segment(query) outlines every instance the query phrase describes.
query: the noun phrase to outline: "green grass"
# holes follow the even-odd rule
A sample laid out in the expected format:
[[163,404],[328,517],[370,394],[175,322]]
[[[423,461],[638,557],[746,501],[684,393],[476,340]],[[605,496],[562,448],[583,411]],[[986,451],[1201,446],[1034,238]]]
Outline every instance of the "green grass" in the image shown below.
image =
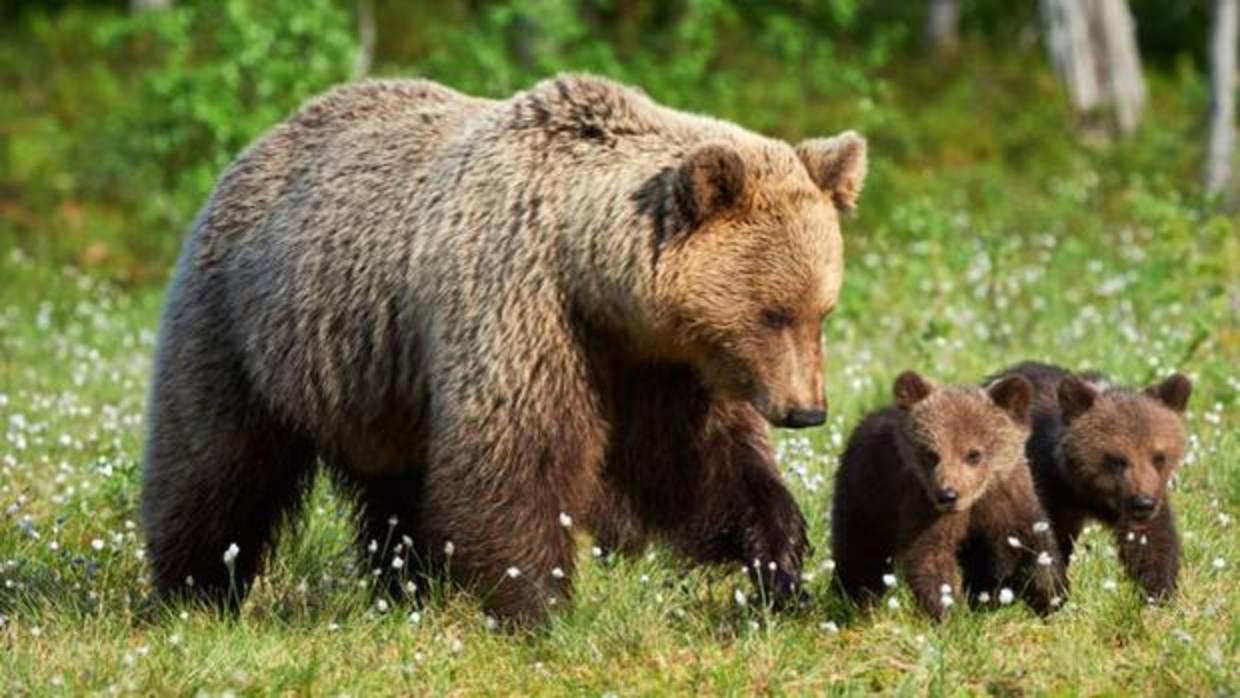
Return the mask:
[[[161,288],[118,286],[20,251],[40,248],[0,235],[0,693],[304,694],[478,693],[659,694],[837,693],[1229,695],[1240,691],[1240,324],[1240,224],[1194,196],[1188,112],[1200,104],[1156,83],[1150,125],[1131,143],[1104,149],[1073,143],[1056,108],[1015,105],[1055,104],[1055,87],[1043,78],[1015,86],[978,78],[890,94],[868,116],[853,114],[871,135],[875,170],[858,218],[847,223],[848,263],[840,310],[826,323],[828,387],[834,414],[821,430],[779,434],[781,464],[810,521],[817,553],[808,564],[813,605],[804,614],[772,616],[734,597],[749,587],[738,569],[693,569],[661,547],[642,560],[595,561],[584,533],[576,597],[544,628],[525,637],[492,632],[474,600],[450,589],[434,589],[426,606],[379,609],[353,559],[344,512],[326,484],[315,490],[299,534],[287,536],[238,620],[187,609],[149,609],[136,510],[143,403]],[[1074,592],[1066,608],[1043,621],[1017,605],[956,614],[938,627],[917,613],[903,588],[894,593],[899,606],[854,615],[829,587],[826,503],[842,443],[862,412],[887,399],[891,380],[903,368],[916,368],[941,381],[967,382],[1025,357],[1101,370],[1136,385],[1181,369],[1196,381],[1188,419],[1193,445],[1174,492],[1185,549],[1181,593],[1172,605],[1149,608],[1125,580],[1105,532],[1090,528],[1071,571]],[[841,124],[854,123],[846,108],[833,112]],[[808,110],[789,117],[809,127]]]

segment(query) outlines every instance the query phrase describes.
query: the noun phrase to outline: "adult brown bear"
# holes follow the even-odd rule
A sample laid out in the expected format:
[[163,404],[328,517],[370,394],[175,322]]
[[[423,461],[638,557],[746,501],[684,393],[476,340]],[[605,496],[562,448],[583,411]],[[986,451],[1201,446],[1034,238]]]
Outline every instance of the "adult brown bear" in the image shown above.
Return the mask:
[[[852,132],[792,147],[721,121],[662,108],[638,91],[599,78],[569,75],[547,80],[502,102],[475,98],[423,80],[370,82],[344,87],[313,101],[250,147],[223,175],[186,241],[162,318],[148,418],[143,512],[156,588],[165,596],[182,592],[233,604],[250,585],[282,519],[293,516],[320,460],[357,503],[361,543],[412,540],[406,571],[426,572],[452,550],[451,575],[481,591],[490,610],[506,618],[531,622],[569,592],[575,540],[566,523],[574,518],[605,534],[649,529],[701,560],[760,561],[767,583],[786,593],[794,587],[805,542],[801,514],[775,471],[763,420],[795,428],[823,422],[820,323],[838,299],[843,255],[837,213],[853,208],[865,172],[865,143]],[[239,546],[227,567],[220,557],[232,544]]]

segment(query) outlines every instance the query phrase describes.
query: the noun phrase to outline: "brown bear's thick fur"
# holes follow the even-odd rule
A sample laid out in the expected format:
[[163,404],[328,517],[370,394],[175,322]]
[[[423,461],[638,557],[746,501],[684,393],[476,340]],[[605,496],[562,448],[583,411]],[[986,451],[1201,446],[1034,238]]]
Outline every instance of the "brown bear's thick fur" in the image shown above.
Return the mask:
[[884,575],[898,568],[924,612],[941,619],[952,604],[963,600],[961,586],[970,597],[1009,586],[1039,612],[1051,611],[1062,586],[1055,567],[1041,553],[1058,558],[1055,540],[1045,528],[1046,518],[1023,460],[1032,387],[1019,376],[995,383],[985,390],[971,387],[935,387],[915,373],[905,372],[894,384],[896,404],[867,415],[850,436],[836,479],[831,519],[836,579],[846,597],[868,605],[885,591]]
[[[727,123],[660,107],[638,91],[589,76],[561,76],[501,101],[473,98],[426,81],[381,81],[344,87],[313,101],[250,148],[224,173],[184,246],[162,319],[150,402],[142,506],[155,584],[162,596],[185,591],[212,600],[239,599],[251,583],[281,520],[294,516],[319,459],[358,504],[360,544],[413,541],[399,552],[417,574],[442,567],[483,594],[489,608],[505,618],[532,621],[570,591],[576,519],[630,549],[651,533],[664,537],[697,559],[775,562],[772,582],[796,580],[805,543],[801,514],[776,474],[763,422],[806,427],[824,419],[819,325],[839,296],[843,255],[837,214],[854,206],[865,170],[865,143],[853,133],[791,147]],[[230,570],[220,557],[233,542],[240,548]]]
[[1139,392],[1110,385],[1102,376],[1093,373],[1074,375],[1057,366],[1028,362],[1004,370],[996,377],[1023,376],[1034,384],[1033,431],[1028,444],[1028,456],[1042,502],[1050,517],[1066,568],[1085,520],[1097,519],[1113,530],[1120,557],[1128,573],[1150,599],[1161,600],[1173,595],[1177,581],[1180,549],[1172,511],[1167,498],[1167,483],[1185,454],[1186,434],[1182,415],[1191,392],[1191,381],[1178,373]]

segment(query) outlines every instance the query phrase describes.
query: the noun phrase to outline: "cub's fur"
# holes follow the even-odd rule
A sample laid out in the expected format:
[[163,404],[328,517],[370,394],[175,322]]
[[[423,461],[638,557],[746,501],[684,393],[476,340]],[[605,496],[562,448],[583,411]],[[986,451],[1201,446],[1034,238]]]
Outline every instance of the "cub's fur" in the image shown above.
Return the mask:
[[1058,559],[1054,538],[1037,523],[1047,521],[1024,463],[1031,385],[1020,376],[1002,380],[986,388],[934,386],[914,372],[905,372],[894,383],[895,404],[867,415],[851,435],[837,473],[832,512],[832,546],[837,580],[846,596],[860,603],[869,603],[884,593],[884,577],[895,565],[924,611],[939,620],[953,603],[963,601],[962,588],[971,595],[1011,586],[1038,612],[1050,611],[1061,586],[1053,565],[1038,564],[1041,552]]
[[1097,519],[1112,529],[1120,558],[1127,572],[1151,600],[1168,599],[1176,590],[1180,548],[1166,486],[1185,454],[1186,436],[1183,413],[1191,393],[1191,382],[1178,372],[1140,392],[1111,385],[1099,374],[1076,375],[1056,366],[1027,361],[1003,371],[997,377],[1023,376],[1034,385],[1033,432],[1028,444],[1028,458],[1043,504],[1050,516],[1066,568],[1085,520]]
[[[596,77],[567,75],[548,80],[505,100],[478,99],[426,81],[396,80],[347,85],[313,101],[256,142],[225,171],[185,243],[162,316],[149,408],[142,507],[155,586],[163,597],[183,592],[228,604],[245,595],[282,520],[294,517],[319,461],[357,503],[359,546],[369,565],[391,570],[391,555],[403,556],[412,575],[441,569],[481,592],[489,609],[502,617],[533,622],[571,591],[577,521],[633,548],[648,534],[664,537],[697,560],[775,563],[768,584],[791,588],[805,547],[802,515],[775,471],[765,425],[810,426],[825,419],[820,322],[838,298],[843,256],[838,213],[854,207],[865,171],[865,142],[853,132],[792,147],[725,122],[663,108],[638,91]],[[232,543],[240,547],[231,570],[220,559]]]

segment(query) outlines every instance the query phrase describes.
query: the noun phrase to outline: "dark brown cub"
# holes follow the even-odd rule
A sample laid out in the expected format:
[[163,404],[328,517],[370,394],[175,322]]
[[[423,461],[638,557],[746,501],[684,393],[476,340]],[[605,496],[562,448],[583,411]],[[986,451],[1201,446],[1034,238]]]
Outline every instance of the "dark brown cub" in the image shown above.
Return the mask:
[[1025,361],[1002,372],[996,378],[1024,377],[1034,385],[1033,430],[1026,452],[1043,505],[1050,516],[1066,569],[1076,541],[1086,519],[1096,519],[1113,530],[1120,558],[1128,574],[1152,600],[1166,599],[1175,592],[1179,563],[1179,543],[1167,494],[1167,483],[1184,456],[1187,441],[1183,415],[1192,387],[1188,378],[1176,373],[1140,392],[1111,385],[1100,374],[1074,374],[1052,365]]
[[852,433],[837,474],[832,515],[832,547],[837,579],[847,597],[864,605],[879,597],[885,590],[884,576],[895,568],[904,576],[921,608],[938,620],[962,595],[961,565],[966,562],[963,584],[971,594],[991,590],[991,586],[1011,586],[1039,613],[1051,611],[1062,586],[1053,561],[1059,555],[1023,460],[1032,387],[1023,377],[1010,377],[983,388],[932,385],[916,373],[904,372],[894,382],[895,404],[869,414]]

